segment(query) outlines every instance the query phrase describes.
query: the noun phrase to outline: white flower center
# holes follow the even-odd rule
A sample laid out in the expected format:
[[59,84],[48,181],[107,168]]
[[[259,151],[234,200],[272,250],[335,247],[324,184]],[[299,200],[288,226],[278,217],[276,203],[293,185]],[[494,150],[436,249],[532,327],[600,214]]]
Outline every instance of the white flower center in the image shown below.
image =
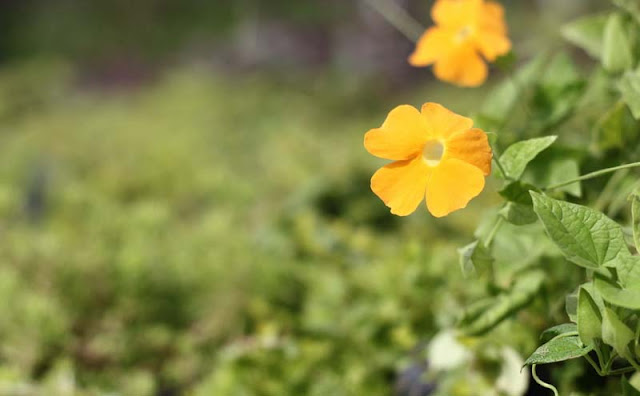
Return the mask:
[[423,159],[428,166],[437,166],[440,162],[444,154],[445,150],[445,146],[441,141],[437,140],[430,140],[426,142],[422,152]]
[[473,31],[471,26],[465,26],[459,30],[458,31],[455,37],[458,42],[462,42],[466,40],[472,33]]

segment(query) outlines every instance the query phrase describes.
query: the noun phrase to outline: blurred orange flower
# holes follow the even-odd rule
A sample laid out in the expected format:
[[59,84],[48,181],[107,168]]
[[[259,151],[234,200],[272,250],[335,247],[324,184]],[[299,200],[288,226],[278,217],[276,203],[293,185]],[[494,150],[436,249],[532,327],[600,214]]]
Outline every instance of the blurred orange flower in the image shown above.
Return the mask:
[[428,29],[419,40],[415,50],[409,57],[409,63],[416,67],[432,65],[436,78],[462,86],[479,86],[487,79],[488,69],[481,55],[490,62],[495,60],[498,56],[506,54],[511,48],[511,43],[507,36],[507,28],[504,18],[504,9],[500,4],[487,0],[437,0],[431,11],[432,18],[436,25]]
[[434,217],[442,217],[456,210],[466,207],[467,203],[484,189],[485,177],[490,173],[492,154],[486,134],[482,130],[472,127],[473,123],[471,119],[458,115],[435,103],[427,103],[422,106],[421,112],[409,105],[401,105],[391,111],[380,128],[372,129],[365,134],[364,145],[368,152],[375,156],[396,161],[379,169],[371,178],[371,189],[391,209],[391,213],[404,217],[414,212],[425,195],[428,210]]

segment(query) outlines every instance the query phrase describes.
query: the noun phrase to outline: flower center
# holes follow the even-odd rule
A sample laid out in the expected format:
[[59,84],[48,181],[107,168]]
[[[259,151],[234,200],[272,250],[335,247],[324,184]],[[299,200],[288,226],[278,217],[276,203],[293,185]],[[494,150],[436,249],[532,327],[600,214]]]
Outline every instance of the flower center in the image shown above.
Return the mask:
[[463,42],[464,41],[471,35],[473,31],[471,27],[469,26],[465,26],[459,30],[458,31],[455,36],[457,41],[459,42]]
[[444,154],[445,150],[445,146],[441,141],[437,140],[428,140],[425,145],[422,153],[423,159],[428,166],[437,166],[440,162]]

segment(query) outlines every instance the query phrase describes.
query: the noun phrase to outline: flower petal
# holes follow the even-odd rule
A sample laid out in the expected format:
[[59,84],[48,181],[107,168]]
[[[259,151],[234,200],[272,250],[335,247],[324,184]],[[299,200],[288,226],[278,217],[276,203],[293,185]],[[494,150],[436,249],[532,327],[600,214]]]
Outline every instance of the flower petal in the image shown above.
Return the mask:
[[391,208],[391,213],[401,216],[405,216],[414,212],[424,197],[429,176],[432,170],[424,162],[420,155],[415,158],[410,160],[397,161],[380,168],[373,176],[371,180],[371,189],[386,205]]
[[473,121],[469,118],[457,114],[436,103],[424,103],[421,109],[421,112],[427,123],[428,127],[428,131],[431,136],[438,138],[446,139],[453,134],[470,129],[473,125]]
[[447,55],[455,45],[453,34],[449,31],[436,27],[431,27],[425,31],[419,40],[414,51],[410,56],[408,60],[411,65],[417,67],[426,66]]
[[431,10],[431,15],[434,22],[440,26],[443,26],[451,28],[457,28],[470,25],[474,23],[477,17],[483,2],[482,0],[437,0]]
[[482,31],[477,34],[476,40],[478,48],[484,57],[489,61],[494,61],[498,56],[506,54],[511,48],[511,41],[504,35],[489,31]]
[[481,30],[489,31],[506,36],[507,28],[504,18],[504,9],[501,4],[493,1],[486,1],[482,6],[479,13],[479,19],[478,23]]
[[486,133],[479,129],[473,128],[452,135],[446,142],[446,151],[443,157],[442,162],[450,158],[455,158],[475,166],[481,170],[484,175],[488,175],[491,171],[492,152],[488,140]]
[[411,158],[421,151],[424,143],[429,139],[426,121],[417,109],[409,105],[401,105],[391,111],[380,128],[372,129],[365,134],[364,141],[364,145],[368,152],[377,157],[393,160],[403,160]]
[[471,45],[465,45],[452,52],[446,57],[442,58],[435,62],[434,67],[434,74],[441,80],[464,86],[472,87],[481,85],[486,80],[488,72],[487,66]]
[[479,14],[478,29],[476,36],[476,42],[479,50],[487,60],[492,61],[498,56],[505,54],[511,49],[511,43],[507,36],[507,26],[504,19],[504,10],[501,4],[491,1],[486,1],[483,5]]
[[450,158],[435,168],[428,183],[426,193],[426,201],[429,212],[436,217],[443,217],[454,211],[465,207],[471,199],[480,194],[484,187],[485,183],[484,177],[482,171],[475,166],[454,158]]

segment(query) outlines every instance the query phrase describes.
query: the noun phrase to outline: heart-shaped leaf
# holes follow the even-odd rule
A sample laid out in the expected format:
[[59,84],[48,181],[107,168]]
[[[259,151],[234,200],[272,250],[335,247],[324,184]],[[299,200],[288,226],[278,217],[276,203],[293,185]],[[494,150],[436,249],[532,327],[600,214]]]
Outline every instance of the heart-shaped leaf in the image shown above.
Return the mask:
[[562,250],[566,258],[578,265],[588,268],[597,268],[615,259],[622,251],[626,251],[626,245],[622,231],[618,224],[601,213],[597,211],[587,207],[553,199],[538,193],[531,191],[535,211],[542,222],[547,232],[556,245]]

